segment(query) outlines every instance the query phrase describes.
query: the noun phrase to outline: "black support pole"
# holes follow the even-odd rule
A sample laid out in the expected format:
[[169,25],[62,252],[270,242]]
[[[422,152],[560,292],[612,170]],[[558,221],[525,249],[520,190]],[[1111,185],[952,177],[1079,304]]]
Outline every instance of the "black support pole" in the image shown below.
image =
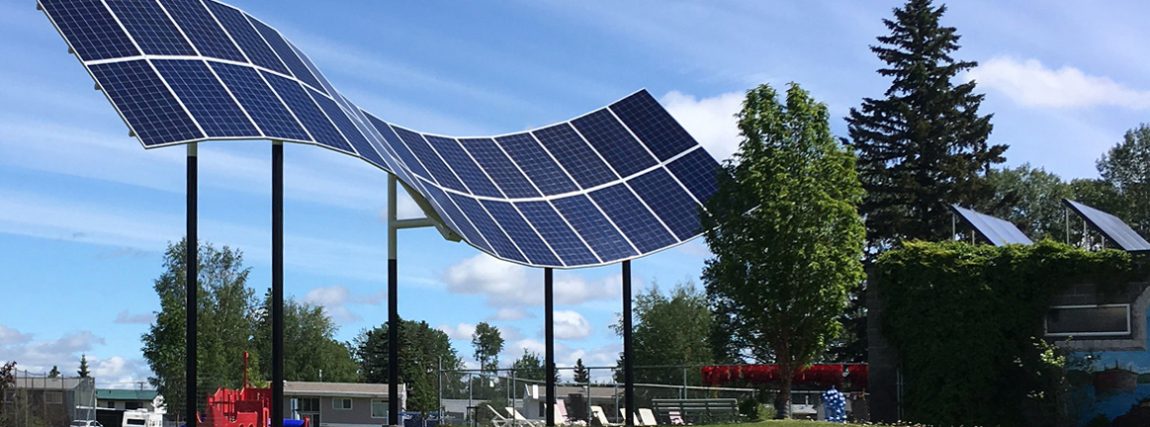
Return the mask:
[[633,329],[632,314],[632,294],[631,271],[631,264],[628,260],[622,262],[623,298],[623,321],[624,385],[625,425],[631,427],[635,426],[633,416],[635,411],[634,402],[634,384],[632,334]]
[[198,197],[197,172],[197,147],[195,143],[188,144],[186,175],[186,233],[185,238],[186,262],[185,266],[186,306],[186,317],[185,406],[186,410],[185,415],[187,427],[196,427],[197,376],[197,345],[198,289],[198,229],[197,220],[198,212],[197,201]]
[[397,184],[395,176],[389,176],[388,185],[388,312],[388,422],[391,427],[400,425],[399,414],[400,410],[399,389],[399,332],[398,294],[397,235]]
[[556,372],[554,348],[554,321],[553,268],[544,268],[545,290],[545,358],[546,374],[545,407],[546,413],[545,418],[547,426],[556,426],[554,406],[556,402],[555,394],[556,390],[555,377]]
[[283,290],[284,284],[284,255],[283,232],[284,228],[283,207],[283,144],[277,140],[272,147],[272,271],[272,300],[271,304],[272,332],[272,378],[271,427],[283,427],[284,409],[284,298]]

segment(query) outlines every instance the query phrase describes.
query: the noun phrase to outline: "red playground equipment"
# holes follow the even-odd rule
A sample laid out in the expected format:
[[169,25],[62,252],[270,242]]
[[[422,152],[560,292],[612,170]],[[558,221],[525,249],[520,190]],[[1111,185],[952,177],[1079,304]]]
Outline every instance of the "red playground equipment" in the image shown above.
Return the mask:
[[[255,388],[250,385],[248,379],[248,373],[249,353],[243,352],[243,359],[244,363],[242,388],[237,390],[220,388],[213,394],[207,397],[207,418],[197,412],[198,424],[205,427],[270,427],[272,393],[270,388]],[[284,418],[284,427],[310,427],[307,419],[300,420]]]

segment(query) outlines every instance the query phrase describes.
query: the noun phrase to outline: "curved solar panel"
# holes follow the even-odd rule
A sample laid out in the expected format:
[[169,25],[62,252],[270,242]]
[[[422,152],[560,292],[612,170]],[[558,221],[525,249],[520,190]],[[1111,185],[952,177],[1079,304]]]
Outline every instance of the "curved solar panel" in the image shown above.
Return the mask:
[[567,268],[609,264],[675,246],[700,234],[700,215],[705,215],[704,204],[714,191],[719,164],[644,90],[576,119],[525,132],[482,138],[460,138],[417,132],[365,113],[337,92],[306,56],[273,28],[234,7],[211,0],[39,0],[40,6],[146,149],[218,139],[267,139],[313,144],[357,157],[396,176],[430,204],[443,224],[478,249],[505,260],[533,266]]

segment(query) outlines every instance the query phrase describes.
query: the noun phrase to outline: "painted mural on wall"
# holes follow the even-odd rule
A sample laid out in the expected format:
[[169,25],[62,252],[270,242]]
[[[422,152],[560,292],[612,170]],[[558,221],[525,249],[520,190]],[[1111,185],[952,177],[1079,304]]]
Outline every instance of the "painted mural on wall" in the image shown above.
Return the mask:
[[[1071,386],[1070,403],[1080,426],[1150,426],[1150,351],[1144,350],[1127,351],[1098,351],[1073,353],[1070,358],[1067,377]],[[1145,327],[1150,328],[1149,320]]]

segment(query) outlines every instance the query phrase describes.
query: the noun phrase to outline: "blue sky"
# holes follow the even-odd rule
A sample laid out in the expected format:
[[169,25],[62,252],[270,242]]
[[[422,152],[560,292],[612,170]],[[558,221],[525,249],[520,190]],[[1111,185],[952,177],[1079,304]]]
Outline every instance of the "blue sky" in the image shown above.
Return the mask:
[[[743,92],[757,84],[797,82],[830,107],[834,133],[845,136],[844,114],[864,97],[880,97],[889,83],[873,71],[881,65],[869,50],[896,2],[722,2],[637,1],[618,3],[535,1],[478,2],[238,1],[233,3],[275,27],[303,49],[343,93],[363,108],[397,124],[437,133],[473,135],[511,132],[562,121],[647,87],[718,158],[730,154],[738,140],[733,120]],[[73,370],[81,352],[89,356],[101,386],[127,387],[149,375],[138,342],[158,304],[151,285],[160,272],[164,246],[182,237],[184,208],[183,148],[142,150],[44,16],[28,1],[4,1],[0,9],[0,189],[0,360],[14,359],[31,370]],[[963,36],[958,58],[980,61],[981,67],[961,77],[976,79],[986,98],[982,111],[994,113],[992,142],[1009,144],[1008,164],[1028,162],[1068,177],[1096,177],[1094,160],[1150,111],[1150,62],[1140,45],[1150,34],[1141,19],[1150,9],[1138,2],[1074,3],[975,1],[952,4],[944,20]],[[286,149],[286,292],[297,299],[323,305],[340,325],[340,340],[385,320],[386,174],[363,162],[315,147],[290,145]],[[463,244],[447,242],[432,230],[404,230],[400,238],[401,314],[447,330],[464,359],[470,359],[469,329],[482,320],[496,323],[507,337],[506,362],[528,349],[542,351],[542,272],[497,261]],[[200,146],[201,239],[242,250],[252,271],[251,282],[261,296],[270,279],[270,147],[266,142],[217,142]],[[609,328],[620,310],[618,266],[557,273],[557,326],[560,367],[582,357],[588,365],[612,365],[621,344]],[[698,279],[707,251],[701,240],[634,262],[637,289]],[[418,215],[413,203],[403,202],[401,214]]]

